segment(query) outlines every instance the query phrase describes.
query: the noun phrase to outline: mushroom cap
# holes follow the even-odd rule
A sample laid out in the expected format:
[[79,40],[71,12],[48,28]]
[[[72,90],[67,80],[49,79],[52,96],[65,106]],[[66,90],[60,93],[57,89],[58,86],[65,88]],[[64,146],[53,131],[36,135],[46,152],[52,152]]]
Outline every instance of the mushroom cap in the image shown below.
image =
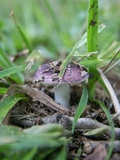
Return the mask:
[[87,69],[82,66],[79,65],[72,62],[68,64],[63,76],[61,79],[59,78],[60,68],[62,63],[60,62],[62,61],[54,61],[52,62],[51,62],[41,65],[37,70],[34,76],[34,78],[33,76],[35,82],[40,82],[44,84],[48,84],[52,85],[62,83],[73,84],[80,83],[86,80],[89,76],[89,73],[88,75]]

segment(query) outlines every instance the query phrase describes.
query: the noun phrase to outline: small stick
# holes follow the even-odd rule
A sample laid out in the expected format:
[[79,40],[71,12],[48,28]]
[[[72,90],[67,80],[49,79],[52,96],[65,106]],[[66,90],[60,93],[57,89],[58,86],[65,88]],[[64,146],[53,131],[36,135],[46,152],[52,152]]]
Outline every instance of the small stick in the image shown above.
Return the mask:
[[120,60],[117,61],[113,64],[107,69],[104,71],[104,74],[108,73],[110,71],[120,63]]
[[[107,129],[107,133],[110,137],[111,135],[111,127],[107,125],[101,123],[95,120],[88,118],[79,118],[75,127],[76,130],[85,131],[89,131],[97,128],[106,127]],[[70,130],[72,129],[72,125],[74,120],[74,117],[66,116],[68,115],[63,115],[56,113],[56,114],[49,116],[45,116],[47,117],[42,118],[42,122],[45,124],[50,123],[58,123],[62,125],[65,129]],[[115,135],[116,139],[119,139],[120,141],[120,128],[116,128],[115,126]]]

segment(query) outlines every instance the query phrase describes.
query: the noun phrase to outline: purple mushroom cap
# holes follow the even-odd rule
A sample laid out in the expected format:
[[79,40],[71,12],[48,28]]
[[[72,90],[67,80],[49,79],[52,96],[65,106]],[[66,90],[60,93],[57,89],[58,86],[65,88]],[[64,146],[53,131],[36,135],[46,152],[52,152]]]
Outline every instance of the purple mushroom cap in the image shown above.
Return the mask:
[[73,84],[80,83],[86,80],[89,76],[88,72],[87,72],[86,68],[83,67],[77,64],[73,63],[68,64],[68,65],[66,69],[62,78],[63,79],[59,79],[59,75],[60,71],[61,62],[57,61],[53,62],[52,62],[41,65],[37,70],[34,76],[34,81],[36,82],[40,82],[46,84],[53,84],[64,83]]
[[52,70],[50,72],[50,68],[49,64],[44,64],[38,68],[34,76],[34,81],[37,82],[51,83],[53,82],[53,78],[52,80],[53,74],[54,74]]
[[79,65],[72,62],[68,64],[66,69],[65,70],[63,77],[60,80],[59,75],[61,67],[61,61],[53,61],[55,62],[51,62],[41,65],[37,71],[36,72],[34,76],[34,80],[35,82],[39,82],[43,84],[52,85],[56,85],[56,87],[54,89],[54,95],[55,101],[65,107],[69,108],[70,106],[70,89],[69,85],[72,85],[80,83],[86,80],[89,76],[88,72],[87,72],[86,68],[83,67]]
[[62,82],[69,83],[69,84],[73,84],[80,83],[86,80],[89,76],[89,75],[86,69],[83,67],[79,65],[72,63],[69,65],[68,66],[65,72],[63,77],[62,78]]

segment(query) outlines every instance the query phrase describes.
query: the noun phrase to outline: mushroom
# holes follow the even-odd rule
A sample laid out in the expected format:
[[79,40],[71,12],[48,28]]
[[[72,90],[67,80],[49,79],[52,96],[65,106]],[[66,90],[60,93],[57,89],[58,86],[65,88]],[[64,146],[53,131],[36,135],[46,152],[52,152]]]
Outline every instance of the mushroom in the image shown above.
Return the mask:
[[54,91],[54,97],[55,101],[65,107],[69,108],[70,106],[70,85],[78,84],[86,80],[89,76],[88,72],[87,71],[84,67],[79,65],[72,62],[68,64],[63,76],[61,79],[59,78],[60,68],[62,63],[60,62],[62,61],[55,61],[47,63],[46,63],[40,66],[37,70],[34,76],[34,81],[37,82],[41,82],[42,84],[53,85],[55,86]]

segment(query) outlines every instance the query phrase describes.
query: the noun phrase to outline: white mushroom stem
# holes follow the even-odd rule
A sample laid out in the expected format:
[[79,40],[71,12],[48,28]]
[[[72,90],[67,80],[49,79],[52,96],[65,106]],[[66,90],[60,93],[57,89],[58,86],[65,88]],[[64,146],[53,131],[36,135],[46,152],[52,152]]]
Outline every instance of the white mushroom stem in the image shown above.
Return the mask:
[[59,84],[58,86],[54,88],[54,97],[56,102],[65,107],[69,108],[70,106],[70,101],[69,103],[70,99],[70,89],[68,84]]

